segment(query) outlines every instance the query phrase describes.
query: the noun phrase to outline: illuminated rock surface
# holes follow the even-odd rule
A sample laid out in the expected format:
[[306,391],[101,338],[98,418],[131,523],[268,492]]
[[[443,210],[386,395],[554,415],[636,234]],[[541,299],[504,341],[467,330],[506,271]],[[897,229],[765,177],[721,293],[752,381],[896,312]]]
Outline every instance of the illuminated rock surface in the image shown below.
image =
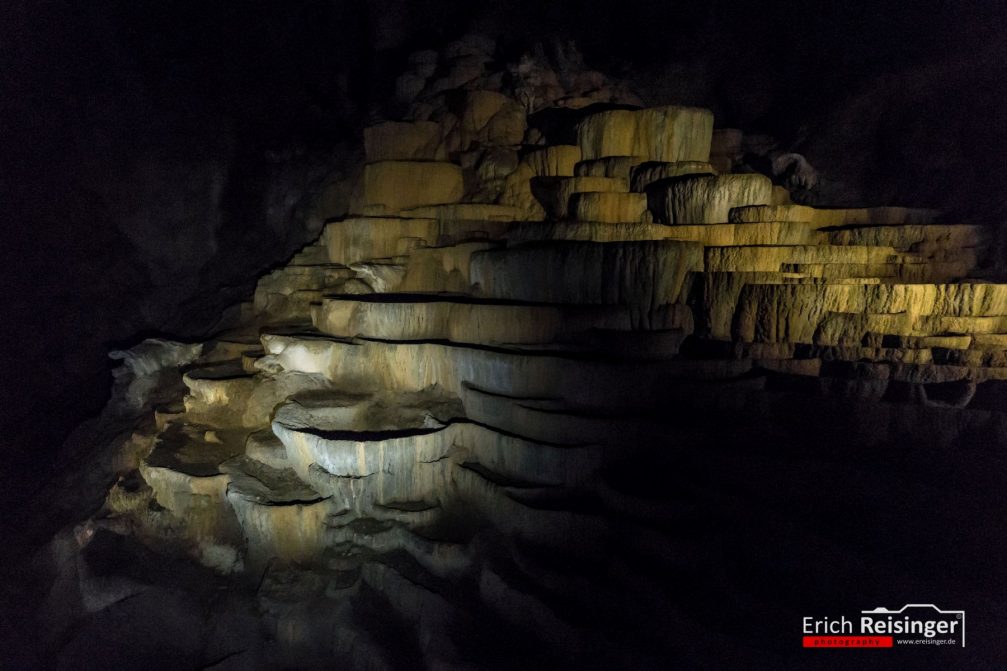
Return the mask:
[[[333,658],[352,668],[395,668],[392,660],[410,659],[412,668],[515,668],[533,650],[547,662],[581,668],[692,668],[701,658],[686,641],[758,647],[759,627],[727,632],[717,624],[718,602],[680,598],[716,543],[697,543],[710,510],[740,523],[699,481],[718,478],[719,462],[748,460],[752,479],[773,482],[770,455],[800,460],[810,445],[955,445],[979,431],[991,441],[1007,440],[1007,426],[999,404],[1007,385],[1007,286],[982,281],[989,237],[981,227],[940,223],[934,212],[899,208],[827,210],[775,203],[772,183],[764,175],[716,174],[711,162],[712,114],[693,108],[605,111],[585,116],[577,128],[578,145],[522,147],[527,126],[522,106],[498,92],[467,91],[457,114],[376,125],[365,132],[366,160],[352,216],[328,223],[320,239],[261,281],[239,327],[204,344],[201,357],[184,365],[184,392],[158,406],[157,420],[138,435],[138,471],[111,488],[106,513],[129,521],[132,534],[151,547],[187,554],[219,573],[237,575],[250,582],[268,646],[248,652],[247,667],[326,667]],[[461,53],[445,80],[427,84],[433,94],[482,69],[477,54]],[[828,553],[828,538],[791,558],[799,564]],[[481,173],[464,153],[502,150]],[[715,166],[729,165],[732,137],[722,136]],[[745,576],[726,576],[717,598],[726,599]],[[767,488],[768,506],[790,504],[785,490]],[[736,606],[752,614],[787,605]]]

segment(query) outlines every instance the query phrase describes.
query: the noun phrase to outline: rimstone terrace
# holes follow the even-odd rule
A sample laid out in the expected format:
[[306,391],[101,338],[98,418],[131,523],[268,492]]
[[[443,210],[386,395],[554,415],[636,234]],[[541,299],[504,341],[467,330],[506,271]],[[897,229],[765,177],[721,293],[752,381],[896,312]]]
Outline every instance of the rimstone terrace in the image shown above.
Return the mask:
[[[379,664],[383,645],[365,624],[375,611],[413,626],[428,667],[468,660],[471,645],[493,646],[462,615],[480,611],[506,628],[527,629],[584,655],[616,655],[613,636],[659,645],[664,631],[712,632],[708,613],[664,608],[672,597],[647,588],[670,565],[683,580],[705,560],[701,547],[681,539],[713,496],[702,485],[737,446],[773,445],[786,454],[843,439],[886,444],[923,437],[943,447],[979,433],[1001,441],[1007,433],[1001,403],[1007,381],[1007,286],[982,280],[995,251],[987,229],[943,222],[935,211],[902,208],[816,209],[790,203],[787,191],[760,174],[731,174],[732,131],[716,131],[710,111],[683,107],[605,111],[585,116],[576,127],[576,145],[521,146],[527,120],[503,95],[473,91],[450,121],[384,122],[365,131],[366,156],[349,216],[328,223],[320,239],[260,281],[239,328],[203,344],[201,357],[184,369],[184,394],[156,409],[156,428],[134,437],[142,484],[112,488],[107,505],[118,515],[133,517],[139,537],[188,544],[205,563],[261,579],[257,597],[279,645],[306,657],[341,654]],[[693,448],[713,455],[707,468],[683,477]],[[597,547],[619,546],[618,559],[589,559]],[[771,487],[759,492],[770,507],[788,494]],[[749,453],[753,478],[769,467]]]

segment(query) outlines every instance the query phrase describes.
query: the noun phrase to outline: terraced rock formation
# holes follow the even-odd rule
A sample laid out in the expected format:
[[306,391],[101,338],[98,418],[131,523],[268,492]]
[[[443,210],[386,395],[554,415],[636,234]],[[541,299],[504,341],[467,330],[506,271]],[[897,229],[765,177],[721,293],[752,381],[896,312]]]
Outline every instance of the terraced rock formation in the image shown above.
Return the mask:
[[[219,571],[244,576],[253,587],[268,647],[241,663],[323,667],[337,659],[352,668],[513,668],[528,661],[569,668],[699,668],[713,654],[726,665],[759,655],[770,668],[786,668],[797,652],[774,642],[798,634],[788,619],[810,607],[799,595],[827,603],[841,588],[808,584],[824,557],[831,570],[880,580],[895,570],[878,558],[872,575],[856,562],[887,556],[890,541],[926,562],[943,552],[907,542],[919,528],[851,530],[877,480],[901,471],[886,456],[914,446],[935,452],[1007,437],[1001,400],[1007,381],[1007,286],[981,280],[990,264],[991,235],[983,227],[941,222],[936,212],[890,207],[830,211],[797,206],[764,175],[730,173],[730,160],[710,160],[714,118],[706,110],[676,107],[584,113],[573,145],[529,145],[524,113],[503,95],[472,91],[441,117],[379,124],[365,133],[368,156],[350,216],[328,223],[320,240],[262,279],[239,327],[204,344],[200,356],[183,367],[185,391],[157,408],[150,430],[132,437],[138,469],[110,491],[106,513],[131,520],[131,533],[151,546],[179,548]],[[759,585],[767,574],[790,586],[773,591]],[[963,531],[958,548],[979,541]]]

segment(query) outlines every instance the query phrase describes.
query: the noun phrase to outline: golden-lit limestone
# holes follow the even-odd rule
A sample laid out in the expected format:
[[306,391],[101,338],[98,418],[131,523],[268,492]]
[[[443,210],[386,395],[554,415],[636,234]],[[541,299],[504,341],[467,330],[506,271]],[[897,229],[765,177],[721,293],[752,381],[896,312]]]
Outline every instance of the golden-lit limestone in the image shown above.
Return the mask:
[[380,299],[356,300],[341,298],[323,300],[314,325],[324,333],[336,336],[355,337],[395,341],[420,340],[445,340],[462,343],[485,344],[540,344],[555,342],[559,337],[596,328],[629,328],[623,312],[599,307],[578,307],[538,305],[502,304],[399,296],[386,301]]
[[419,248],[412,250],[407,261],[405,275],[397,290],[404,292],[414,292],[433,293],[437,292],[466,293],[472,289],[469,273],[471,254],[494,247],[491,242],[471,242],[442,247]]
[[669,224],[727,223],[729,212],[734,208],[746,205],[769,203],[772,197],[772,183],[767,177],[757,174],[730,174],[717,176],[684,177],[672,180],[650,194],[652,211],[657,220]]
[[[311,304],[319,299],[323,292],[321,288],[316,290],[297,291],[271,294],[257,291],[254,303],[255,314],[263,316],[273,321],[281,321],[294,319],[308,309]],[[343,280],[338,280],[327,286],[339,286]]]
[[[229,534],[254,576],[275,557],[286,563],[355,569],[360,558],[396,554],[437,576],[458,575],[479,560],[480,545],[429,542],[427,534],[458,502],[482,525],[569,548],[598,531],[594,515],[552,510],[568,485],[610,507],[613,499],[594,470],[603,458],[632,459],[634,447],[679,439],[664,426],[651,426],[639,417],[703,410],[725,415],[752,408],[786,412],[798,397],[821,396],[964,405],[980,383],[1007,380],[1007,315],[959,315],[875,312],[943,298],[912,290],[869,289],[862,284],[966,276],[986,239],[963,228],[907,224],[818,231],[819,223],[798,218],[768,221],[663,225],[644,223],[646,196],[685,174],[711,174],[709,163],[640,163],[642,156],[587,159],[573,146],[504,154],[491,177],[513,187],[508,195],[472,184],[485,148],[451,156],[466,170],[466,202],[413,206],[386,217],[334,223],[327,230],[325,243],[300,252],[291,267],[260,282],[253,305],[263,336],[264,356],[228,346],[218,358],[242,355],[254,389],[246,395],[226,379],[195,383],[202,405],[190,403],[191,414],[163,414],[164,422],[204,420],[217,432],[231,425],[246,434],[269,425],[244,444],[247,458],[282,472],[305,488],[278,486],[258,471],[225,468],[198,483],[178,468],[142,466],[160,494],[195,530],[186,533],[219,542]],[[562,214],[586,221],[539,222],[545,214],[530,193],[533,176],[636,177],[635,191],[573,191]],[[753,300],[745,293],[764,286],[847,293],[826,298],[827,312],[807,315],[806,298]],[[892,440],[915,418],[911,405],[877,415]],[[403,600],[407,591],[388,574],[368,579]],[[405,398],[443,393],[460,407],[446,413],[433,402]],[[998,309],[995,289],[969,299],[983,312]],[[689,251],[664,263],[665,241],[685,241]],[[525,304],[472,298],[482,292],[532,302]],[[617,211],[605,200],[633,202],[638,209]],[[801,411],[813,415],[819,399],[801,399]],[[330,396],[348,388],[361,399],[342,401]],[[190,495],[214,481],[216,489],[204,499]],[[459,296],[380,295],[447,291]],[[588,252],[564,240],[612,249]],[[448,133],[457,146],[462,143],[460,124]],[[358,300],[337,294],[378,291]],[[276,319],[296,321],[296,326],[267,326]],[[773,188],[768,203],[780,202],[780,188]],[[294,405],[309,411],[287,415]],[[303,323],[310,313],[317,330]]]
[[517,102],[498,92],[477,90],[466,92],[460,123],[461,138],[460,149],[465,151],[474,143],[498,146],[520,145],[527,128],[526,116],[523,109]]
[[183,398],[187,421],[204,422],[218,427],[233,428],[260,428],[268,424],[269,414],[279,401],[299,391],[322,388],[328,385],[324,378],[300,372],[292,372],[259,380],[232,362],[226,367],[230,372],[226,375],[219,374],[211,368],[190,371],[182,378],[190,392]]
[[685,161],[708,161],[713,125],[713,115],[709,110],[686,107],[660,107],[633,111],[625,110],[614,110],[597,113],[586,118],[578,126],[577,133],[584,160],[590,160],[613,156],[640,156],[652,161],[672,162]]
[[504,236],[510,243],[553,240],[575,240],[605,242],[655,240],[678,240],[699,242],[709,246],[759,245],[801,245],[816,244],[823,241],[825,234],[818,232],[814,227],[798,222],[778,222],[762,224],[713,224],[672,226],[644,223],[600,223],[596,221],[562,221],[543,223],[516,223],[508,229]]
[[578,241],[613,242],[676,239],[675,232],[672,227],[646,223],[606,223],[583,221],[549,221],[551,222],[516,223],[509,227],[505,234],[507,241],[512,244],[537,241]]
[[458,157],[463,168],[474,169],[476,177],[489,184],[497,180],[503,180],[520,165],[520,154],[517,148],[493,146],[486,148],[479,147]]
[[564,219],[573,216],[570,199],[572,195],[579,192],[619,192],[624,193],[628,191],[628,186],[626,180],[607,177],[540,177],[532,180],[531,185],[532,192],[541,204],[547,216],[554,219]]
[[[353,283],[364,283],[370,290],[363,293],[375,292],[380,293],[393,291],[397,290],[402,281],[406,268],[401,264],[388,261],[357,262],[353,264],[350,269],[354,272]],[[346,293],[347,285],[351,283],[347,281],[341,285],[337,285],[329,292]]]
[[608,157],[578,162],[575,167],[574,174],[580,177],[617,177],[628,181],[631,177],[632,169],[646,161],[646,157],[640,156],[610,156]]
[[791,222],[776,222],[764,224],[727,224],[681,225],[670,227],[669,239],[695,240],[711,247],[770,245],[807,245],[820,243],[823,236],[806,224]]
[[[717,340],[729,340],[732,336],[732,324],[739,297],[745,286],[749,284],[781,284],[784,280],[782,273],[758,272],[725,272],[707,271],[698,277],[698,288],[701,292],[696,311],[697,329]],[[767,356],[763,358],[776,358]]]
[[261,348],[258,338],[250,334],[245,335],[232,334],[222,336],[206,343],[198,362],[204,365],[221,364],[240,359],[243,355],[256,352]]
[[186,535],[196,540],[220,541],[236,540],[238,536],[233,512],[226,502],[226,491],[229,480],[228,476],[221,474],[204,476],[192,475],[171,468],[150,466],[141,461],[139,471],[154,493],[157,503],[184,521]]
[[940,213],[934,210],[897,207],[857,208],[849,209],[820,209],[798,205],[779,205],[775,206],[753,203],[748,206],[738,205],[736,210],[730,213],[730,222],[792,221],[802,221],[816,224],[821,227],[857,225],[913,225],[932,224]]
[[781,267],[783,271],[800,273],[808,276],[838,281],[846,279],[858,279],[875,282],[882,280],[906,283],[942,283],[954,281],[966,276],[974,264],[964,260],[952,263],[938,262],[911,258],[888,263],[786,263]]
[[798,273],[806,276],[831,280],[858,279],[881,281],[880,280],[898,279],[908,264],[902,263],[806,263],[801,262],[797,263],[784,263],[779,267],[782,272]]
[[[303,432],[303,419],[292,422],[285,406],[278,411],[273,429],[287,448],[296,471],[308,477],[307,470],[314,463],[331,475],[357,477],[393,473],[423,473],[422,462],[431,463],[450,455],[459,461],[472,460],[506,476],[522,476],[546,484],[565,482],[582,482],[597,468],[599,456],[598,450],[578,450],[579,460],[564,458],[570,448],[550,446],[508,435],[468,422],[459,422],[429,429],[418,428],[404,436],[399,432],[389,432],[386,437],[377,432],[364,433],[346,432],[328,437]],[[395,497],[395,479],[387,478],[385,497],[390,500]],[[403,486],[411,487],[406,478],[398,478]],[[427,493],[433,498],[439,496],[431,487]]]
[[919,252],[934,252],[938,250],[955,251],[979,246],[987,242],[988,234],[982,227],[970,225],[920,224],[888,224],[890,225],[870,226],[859,225],[855,227],[829,231],[828,238],[830,244],[843,245],[867,245],[890,246],[900,250]]
[[[937,383],[962,385],[961,405],[980,381],[1007,380],[1007,295],[998,285],[944,284],[942,280],[968,276],[988,239],[979,227],[934,225],[931,213],[895,208],[825,211],[786,205],[786,191],[757,175],[719,175],[696,147],[702,145],[703,122],[669,110],[606,113],[589,117],[580,128],[582,146],[514,147],[524,126],[503,96],[458,94],[457,106],[434,123],[382,124],[367,131],[370,171],[389,169],[356,210],[383,216],[353,217],[327,226],[323,242],[298,252],[291,265],[260,280],[251,310],[263,331],[261,355],[246,344],[223,348],[215,360],[243,357],[234,375],[189,371],[186,412],[161,413],[161,430],[178,421],[206,423],[204,472],[147,461],[142,467],[162,499],[185,516],[202,500],[210,512],[191,514],[202,535],[244,535],[249,565],[259,567],[271,557],[309,564],[347,540],[377,552],[404,548],[435,573],[448,566],[407,529],[438,520],[438,506],[460,498],[493,523],[543,536],[571,533],[571,512],[537,522],[548,513],[507,496],[540,496],[492,479],[591,487],[601,444],[639,445],[667,431],[620,419],[675,408],[748,408],[775,392],[774,382],[800,376],[799,388],[843,398],[880,399],[893,381],[908,388],[914,402],[935,405],[924,386]],[[447,150],[465,172],[467,202],[432,197],[425,170],[439,171]],[[247,438],[244,464],[221,463],[209,437],[230,429]],[[711,160],[728,169],[736,137],[720,132]],[[355,531],[350,520],[394,521],[394,533]],[[545,209],[533,196],[532,182],[553,188]],[[654,213],[673,225],[648,224]],[[678,121],[692,129],[674,136]]]
[[328,474],[346,477],[366,477],[385,472],[395,473],[401,481],[413,480],[412,474],[420,462],[433,462],[446,457],[451,447],[450,441],[445,442],[439,435],[440,431],[420,428],[412,429],[404,436],[405,430],[392,433],[385,439],[373,439],[373,433],[356,435],[348,431],[329,437],[317,432],[306,433],[296,430],[300,427],[286,425],[283,414],[279,413],[273,423],[273,430],[284,443],[294,469],[302,479],[309,479],[308,468],[316,466]]
[[792,273],[785,272],[781,273],[785,278],[791,275],[799,279],[793,280],[785,280],[791,283],[816,284],[840,284],[869,285],[882,284],[886,282],[885,278],[869,277],[851,277],[821,278],[799,273]]
[[244,428],[261,429],[269,424],[271,413],[278,404],[290,397],[303,392],[313,392],[327,389],[331,384],[322,374],[297,371],[282,371],[282,372],[261,377],[244,406],[231,409]]
[[696,161],[684,161],[680,162],[645,162],[633,167],[630,171],[630,190],[634,192],[645,192],[650,187],[675,178],[693,175],[716,175],[717,171],[708,162]]
[[[914,315],[931,316],[969,316],[974,317],[1007,315],[1007,285],[983,283],[962,283],[958,284],[903,284],[881,285],[862,288],[865,310],[875,312],[908,312]],[[888,309],[876,309],[883,306]]]
[[304,247],[295,254],[287,265],[291,268],[305,266],[313,266],[327,263],[327,260],[324,246],[315,242]]
[[184,398],[186,412],[191,421],[198,421],[203,418],[213,419],[226,425],[240,425],[240,413],[234,412],[232,408],[243,408],[255,390],[255,381],[241,369],[232,364],[191,370],[182,376],[189,393]]
[[462,199],[464,192],[462,169],[453,163],[412,161],[381,161],[364,165],[361,206],[370,214],[386,213],[395,214],[402,210],[429,205],[457,203]]
[[609,243],[571,242],[544,244],[530,244],[502,250],[491,250],[472,255],[471,280],[482,296],[536,302],[586,304],[624,304],[649,309],[679,301],[686,274],[703,269],[702,246],[696,243],[673,241],[647,241]]
[[324,300],[316,327],[322,332],[338,336],[358,336],[383,340],[442,340],[486,344],[509,343],[546,343],[554,340],[561,326],[561,314],[559,308],[548,306],[503,305],[464,303],[418,299],[390,302],[339,300]]
[[243,496],[239,490],[229,489],[226,496],[237,517],[249,549],[249,560],[254,569],[262,566],[273,557],[284,561],[309,562],[317,560],[324,548],[325,519],[333,512],[332,505],[326,501],[304,503],[290,502],[279,505],[258,502]]
[[574,220],[610,223],[637,222],[643,221],[647,212],[647,199],[646,194],[613,192],[580,192],[572,194],[570,201],[570,211]]
[[750,246],[708,247],[705,252],[706,270],[713,272],[750,271],[773,272],[781,271],[784,264],[822,264],[882,264],[899,262],[907,258],[891,248],[866,246],[804,245],[775,245]]
[[507,147],[520,145],[527,129],[527,121],[524,109],[517,102],[498,92],[485,90],[465,91],[452,107],[452,111],[445,112],[437,117],[443,150],[447,156],[454,156],[482,146]]
[[298,338],[269,333],[265,333],[260,336],[265,356],[259,358],[256,363],[256,369],[279,373],[286,371],[299,371],[303,373],[328,375],[332,364],[330,358],[335,352],[331,345],[331,340],[324,337],[302,337]]
[[968,316],[932,316],[928,315],[913,319],[912,335],[970,334],[974,337],[987,336],[995,336],[1007,333],[1007,316],[972,317]]
[[[256,313],[267,315],[274,320],[292,319],[306,311],[311,302],[318,300],[323,291],[353,277],[354,273],[349,269],[320,264],[308,266],[288,265],[261,278],[257,284],[253,299],[253,308]],[[324,255],[326,251],[322,247],[319,251]]]
[[269,429],[250,433],[245,444],[245,456],[266,466],[279,470],[289,467],[289,463],[287,459],[285,449],[280,441]]
[[[1002,349],[1007,350],[1007,334],[1003,333],[994,334],[988,333],[979,333],[969,336],[958,336],[962,338],[968,338],[970,342],[965,347],[974,347],[978,349]],[[950,347],[949,345],[934,345],[937,346],[943,346]]]
[[[1007,285],[978,284],[812,285],[752,285],[744,286],[739,297],[734,334],[740,340],[757,341],[817,342],[815,336],[820,327],[833,334],[820,344],[841,344],[851,331],[854,339],[863,322],[873,315],[892,315],[893,323],[886,323],[873,328],[869,324],[862,328],[878,332],[909,335],[937,335],[941,333],[970,333],[977,327],[934,329],[944,318],[951,327],[955,319],[999,318],[1007,314]],[[845,313],[853,317],[845,317],[831,313]]]
[[374,289],[363,280],[358,278],[352,278],[332,288],[335,293],[350,295],[366,295],[374,292]]
[[[473,385],[489,393],[528,398],[554,398],[589,407],[607,407],[615,411],[638,410],[658,400],[640,397],[641,389],[662,390],[670,380],[710,379],[732,379],[751,369],[751,360],[682,360],[634,361],[578,360],[575,366],[562,350],[550,355],[540,350],[525,352],[519,349],[496,349],[439,343],[391,343],[379,341],[350,341],[331,339],[313,348],[311,367],[327,368],[326,377],[361,392],[380,391],[401,393],[437,389],[446,394],[460,396],[464,385]],[[307,355],[285,336],[275,336],[267,349],[271,367],[285,368],[297,365],[297,358]],[[296,459],[285,440],[292,463]],[[274,433],[282,438],[274,420]]]
[[504,188],[499,199],[499,203],[517,208],[522,214],[522,220],[537,221],[545,218],[545,211],[532,191],[531,182],[536,176],[534,169],[526,163],[522,162],[515,171],[505,179]]
[[917,348],[969,349],[977,338],[982,338],[982,336],[962,335],[945,335],[943,336],[912,336],[897,339],[904,347]]
[[355,200],[351,205],[349,212],[352,215],[364,217],[374,217],[399,216],[399,212],[391,209],[383,205],[363,205],[358,201]]
[[755,245],[810,245],[819,244],[822,240],[821,234],[804,224],[784,222],[777,222],[770,224],[710,224],[702,226],[694,226],[687,224],[671,227],[672,235],[676,240],[694,240],[710,247],[741,247]]
[[370,163],[382,161],[443,161],[447,159],[447,154],[442,142],[442,133],[440,125],[434,122],[426,121],[405,122],[387,121],[364,129],[364,143],[366,159]]
[[859,361],[897,363],[924,365],[933,363],[933,351],[929,348],[880,347],[864,346],[857,343],[832,346],[825,346],[820,350],[821,358],[829,362],[834,361]]
[[324,236],[330,262],[345,265],[375,259],[383,259],[406,255],[414,248],[455,244],[470,240],[497,238],[505,231],[509,222],[501,220],[472,221],[381,217],[354,217],[326,225]]
[[545,216],[545,211],[532,191],[532,179],[544,177],[573,177],[574,167],[581,158],[581,151],[578,146],[568,145],[556,145],[532,150],[520,162],[517,169],[505,178],[504,188],[499,200],[500,203],[518,208],[524,220],[542,220]]
[[529,168],[532,176],[541,176],[571,177],[576,175],[576,166],[581,160],[582,153],[580,147],[575,145],[553,145],[535,149],[524,156],[521,162]]
[[219,429],[208,431],[206,426],[171,423],[158,436],[153,450],[138,463],[139,471],[152,490],[157,503],[185,522],[184,534],[195,540],[207,540],[228,543],[238,540],[240,534],[233,512],[226,503],[225,494],[229,479],[219,468],[220,463],[241,452],[244,440],[242,432]]
[[411,247],[437,244],[440,230],[439,222],[435,219],[397,218],[389,217],[355,217],[328,224],[325,229],[323,238],[326,244],[330,262],[345,265],[367,260],[389,258],[406,254]]
[[511,101],[506,95],[491,91],[468,91],[465,95],[461,117],[463,126],[471,133],[475,133],[487,126],[493,117],[497,114]]
[[334,281],[342,279],[345,269],[335,268],[328,265],[328,260],[323,247],[318,259],[319,263],[312,265],[290,265],[276,270],[262,277],[257,284],[257,289],[267,294],[289,294],[302,290],[315,290],[326,286]]
[[470,275],[472,255],[483,251],[500,247],[499,243],[475,241],[443,247],[416,249],[407,261],[406,274],[399,289],[404,292],[435,293],[471,293],[472,282]]
[[914,330],[912,317],[906,313],[884,314],[834,312],[826,316],[818,326],[813,336],[815,344],[823,346],[856,346],[869,342],[870,334],[911,334]]
[[[374,519],[399,520],[414,525],[436,520],[442,503],[451,504],[458,492],[453,479],[458,467],[449,457],[429,462],[419,462],[408,465],[408,469],[397,469],[392,472],[380,472],[367,476],[367,483],[353,482],[359,478],[331,475],[318,465],[311,466],[308,474],[313,486],[339,500],[346,501],[354,517],[368,517]],[[399,502],[418,502],[431,508],[421,511],[413,512],[398,510]],[[327,540],[341,536],[336,529],[332,529],[336,534],[327,535]]]

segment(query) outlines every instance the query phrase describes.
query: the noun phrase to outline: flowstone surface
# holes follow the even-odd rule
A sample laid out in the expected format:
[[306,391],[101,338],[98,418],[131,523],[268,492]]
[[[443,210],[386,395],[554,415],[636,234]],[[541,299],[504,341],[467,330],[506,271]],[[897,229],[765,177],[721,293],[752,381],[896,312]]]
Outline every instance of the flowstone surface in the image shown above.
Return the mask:
[[[1007,439],[1002,400],[1007,383],[1007,286],[987,282],[991,237],[983,227],[943,222],[935,212],[902,208],[823,210],[783,203],[768,177],[719,171],[709,161],[714,118],[705,110],[672,107],[588,113],[576,128],[577,145],[527,146],[524,112],[510,98],[467,91],[460,112],[379,124],[365,133],[368,160],[351,216],[329,223],[318,241],[261,280],[239,326],[203,344],[199,357],[182,365],[184,393],[159,403],[153,420],[132,437],[138,461],[109,492],[103,517],[124,521],[120,533],[146,547],[196,559],[247,597],[231,614],[257,631],[214,668],[331,668],[335,660],[351,668],[515,668],[526,660],[563,668],[700,668],[712,658],[731,669],[756,656],[773,669],[795,664],[791,621],[846,589],[828,582],[829,573],[859,576],[853,595],[871,595],[910,552],[923,572],[959,567],[941,541],[923,542],[927,525],[950,528],[963,509],[1003,524],[1004,512],[989,509],[984,486],[1003,461],[981,447]],[[955,533],[956,552],[986,544],[977,526],[965,523]],[[905,454],[941,460],[950,492]]]

